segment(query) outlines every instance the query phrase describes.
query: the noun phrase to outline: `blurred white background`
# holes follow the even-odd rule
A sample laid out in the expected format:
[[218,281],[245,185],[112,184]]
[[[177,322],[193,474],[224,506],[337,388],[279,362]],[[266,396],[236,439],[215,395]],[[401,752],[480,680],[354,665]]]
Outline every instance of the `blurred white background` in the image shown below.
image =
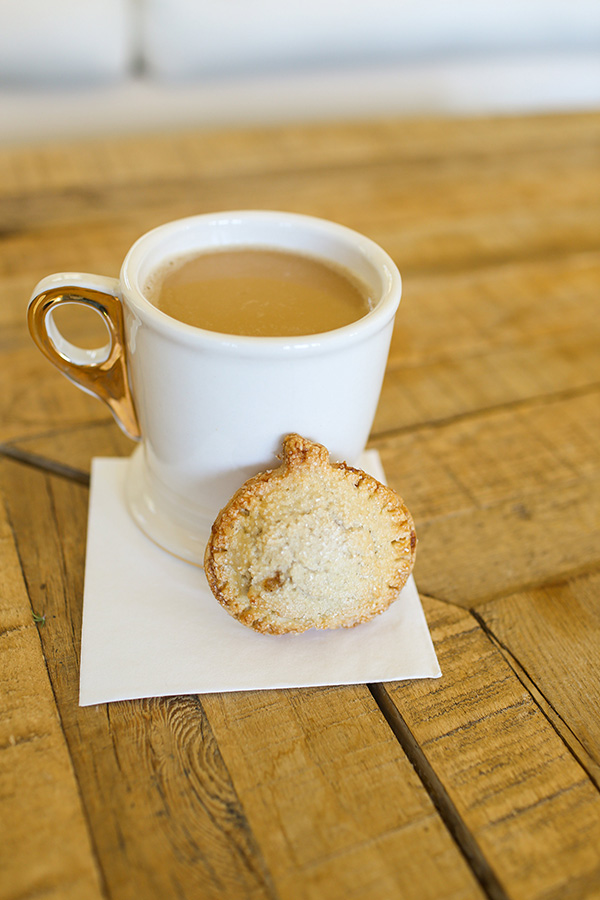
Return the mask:
[[376,115],[465,114],[501,114],[600,109],[600,0],[317,0],[51,0],[0,0],[0,142],[7,144],[53,138],[161,130],[176,127],[259,124],[326,119],[368,118]]

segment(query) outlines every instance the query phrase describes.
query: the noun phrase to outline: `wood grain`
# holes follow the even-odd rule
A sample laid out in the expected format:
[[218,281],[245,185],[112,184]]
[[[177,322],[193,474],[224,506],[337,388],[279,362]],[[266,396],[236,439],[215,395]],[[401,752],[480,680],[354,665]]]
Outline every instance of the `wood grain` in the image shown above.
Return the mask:
[[[596,449],[600,441],[600,406],[596,392],[489,412],[478,416],[371,441],[371,445],[379,451],[388,481],[403,496],[416,521],[419,545],[415,572],[419,586],[427,594],[471,608],[492,598],[549,580],[594,570],[600,557],[600,460]],[[129,455],[133,446],[110,421],[67,432],[16,442],[13,450],[38,457],[65,461],[83,474],[88,471],[91,455]]]
[[[8,860],[0,875],[15,896],[242,898],[486,898],[490,900],[594,900],[600,896],[600,759],[597,596],[600,567],[600,321],[596,312],[600,277],[600,115],[592,114],[501,119],[385,121],[139,137],[0,150],[0,351],[4,371],[0,396],[0,488],[8,514],[1,524],[4,583],[2,676],[9,687],[0,743],[1,829]],[[181,215],[241,206],[283,208],[332,218],[372,236],[392,254],[403,273],[404,291],[371,444],[380,451],[388,479],[403,495],[416,520],[419,542],[416,576],[443,670],[442,680],[377,686],[159,699],[79,709],[77,697],[88,473],[92,455],[127,455],[133,448],[102,405],[73,387],[35,350],[25,328],[25,306],[36,280],[53,271],[80,270],[115,276],[130,244],[147,229]],[[93,321],[73,324],[76,340],[94,341]],[[31,609],[47,615],[39,631],[31,621]]]
[[[421,898],[480,896],[473,878],[466,878],[466,865],[440,821],[401,748],[393,740],[368,691],[363,687],[240,694],[228,697],[210,696],[202,698],[228,767],[244,797],[244,805],[271,868],[279,892],[286,898],[334,897]],[[421,874],[434,857],[435,868],[425,880]]]
[[387,716],[394,727],[394,716],[398,716],[438,778],[439,788],[453,805],[508,897],[555,899],[596,897],[600,891],[600,793],[550,722],[471,614],[456,607],[426,600],[426,609],[444,678],[436,682],[400,683],[386,687],[394,708]]
[[[117,704],[79,709],[78,704],[78,665],[80,644],[87,500],[87,490],[68,479],[54,478],[15,463],[8,463],[1,483],[17,538],[29,594],[36,609],[45,611],[47,625],[40,632],[52,688],[108,891],[117,898],[182,896],[272,898],[270,880],[201,707],[193,698]],[[42,813],[38,830],[45,834],[54,825]]]
[[[250,175],[259,172],[303,169],[307,164],[327,168],[352,164],[373,165],[393,159],[408,164],[447,165],[453,158],[477,160],[500,158],[507,165],[522,157],[534,158],[573,154],[589,156],[600,141],[600,125],[595,114],[571,114],[562,116],[554,115],[491,119],[483,117],[461,119],[409,118],[326,124],[305,124],[248,129],[208,130],[192,132],[50,143],[1,149],[0,183],[3,193],[10,195],[20,189],[38,195],[68,186],[91,189],[99,184],[115,185],[194,177],[227,177],[239,173]],[[563,190],[553,180],[549,188]]]
[[68,427],[101,417],[101,407],[86,395],[76,397],[39,354],[31,355],[24,323],[25,305],[36,281],[48,272],[76,270],[116,275],[127,248],[142,232],[173,217],[225,207],[276,207],[332,217],[373,236],[394,256],[404,276],[405,288],[380,410],[375,424],[376,433],[442,419],[533,396],[598,383],[598,325],[594,302],[598,287],[598,204],[600,184],[597,162],[598,121],[592,116],[531,120],[388,123],[171,136],[148,141],[137,138],[0,152],[0,273],[7,288],[1,312],[7,343],[6,365],[12,377],[2,397],[0,441],[42,431],[45,413],[50,428]]
[[[69,479],[45,474],[32,467],[8,461],[1,487],[7,500],[32,601],[46,612],[47,627],[40,632],[54,694],[111,898],[164,897],[176,892],[185,897],[341,898],[366,895],[383,900],[396,893],[407,898],[480,898],[484,895],[366,687],[154,699],[78,708],[77,701],[87,490]],[[424,886],[418,876],[432,855],[436,860],[436,872]],[[27,515],[35,503],[36,517]]]
[[404,434],[372,442],[379,451],[390,483],[403,495],[414,516],[420,541],[416,569],[419,586],[425,593],[469,607],[499,595],[548,580],[596,568],[600,555],[600,460],[596,451],[600,434],[600,404],[597,390],[588,394],[515,406]]
[[573,253],[549,259],[488,266],[474,271],[407,277],[396,323],[383,391],[374,427],[374,435],[444,421],[518,403],[600,388],[600,328],[596,301],[600,284],[600,254]]
[[[1,800],[0,831],[1,856],[0,891],[3,897],[46,897],[58,900],[94,900],[103,896],[102,877],[96,862],[93,837],[89,831],[67,745],[55,704],[38,632],[45,628],[45,605],[40,597],[40,605],[32,609],[14,543],[12,527],[4,507],[0,504],[0,573],[2,601],[0,605],[0,682],[2,686],[2,714],[0,718],[0,796]],[[34,612],[42,619],[38,626],[34,620]],[[3,473],[9,464],[1,462]]]
[[514,594],[478,608],[477,613],[487,630],[527,688],[531,691],[565,742],[600,788],[600,681],[598,677],[600,638],[600,610],[598,604],[600,572],[596,571],[570,580],[557,580],[540,588]]

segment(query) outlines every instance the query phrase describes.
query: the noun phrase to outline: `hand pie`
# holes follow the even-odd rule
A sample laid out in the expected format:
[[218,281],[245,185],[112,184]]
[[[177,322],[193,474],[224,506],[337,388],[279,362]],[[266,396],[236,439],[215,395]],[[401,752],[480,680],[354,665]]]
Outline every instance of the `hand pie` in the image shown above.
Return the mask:
[[205,572],[213,594],[226,610],[242,623],[258,631],[271,634],[356,626],[384,611],[398,596],[413,568],[416,549],[416,536],[412,518],[399,495],[364,472],[343,463],[330,463],[327,448],[292,433],[283,441],[283,461],[280,467],[254,476],[240,488],[215,520],[205,552]]

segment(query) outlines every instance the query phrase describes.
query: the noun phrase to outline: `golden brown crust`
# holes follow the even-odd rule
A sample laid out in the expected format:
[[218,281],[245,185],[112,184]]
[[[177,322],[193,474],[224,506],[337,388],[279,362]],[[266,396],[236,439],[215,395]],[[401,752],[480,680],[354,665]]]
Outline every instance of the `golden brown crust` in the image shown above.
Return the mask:
[[399,495],[363,471],[341,463],[330,463],[327,448],[292,433],[283,442],[283,463],[276,469],[255,475],[239,489],[214,522],[205,555],[205,572],[213,594],[229,613],[248,626],[263,633],[302,632],[310,628],[350,627],[365,622],[387,609],[397,597],[412,570],[417,549],[413,520]]

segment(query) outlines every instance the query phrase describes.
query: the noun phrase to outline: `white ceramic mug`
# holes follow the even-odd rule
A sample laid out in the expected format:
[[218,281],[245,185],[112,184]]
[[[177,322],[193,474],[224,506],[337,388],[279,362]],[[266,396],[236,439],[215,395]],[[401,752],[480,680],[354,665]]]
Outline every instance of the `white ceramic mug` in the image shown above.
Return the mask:
[[[293,431],[327,446],[333,459],[356,463],[368,440],[381,388],[395,315],[401,296],[401,278],[391,258],[371,240],[343,226],[306,216],[278,212],[238,211],[195,216],[160,226],[141,237],[127,253],[118,279],[75,273],[52,274],[37,284],[29,306],[29,327],[38,346],[67,377],[108,404],[124,432],[141,443],[131,456],[126,501],[135,520],[146,534],[165,549],[191,562],[201,563],[210,527],[220,509],[249,476],[276,464],[283,436]],[[330,332],[302,337],[246,337],[211,332],[176,321],[152,305],[142,292],[150,274],[175,257],[231,245],[274,248],[307,254],[341,266],[365,283],[375,301],[374,308],[359,320]],[[76,302],[92,307],[103,317],[111,337],[107,347],[92,351],[72,346],[60,333],[51,315],[58,304]]]

